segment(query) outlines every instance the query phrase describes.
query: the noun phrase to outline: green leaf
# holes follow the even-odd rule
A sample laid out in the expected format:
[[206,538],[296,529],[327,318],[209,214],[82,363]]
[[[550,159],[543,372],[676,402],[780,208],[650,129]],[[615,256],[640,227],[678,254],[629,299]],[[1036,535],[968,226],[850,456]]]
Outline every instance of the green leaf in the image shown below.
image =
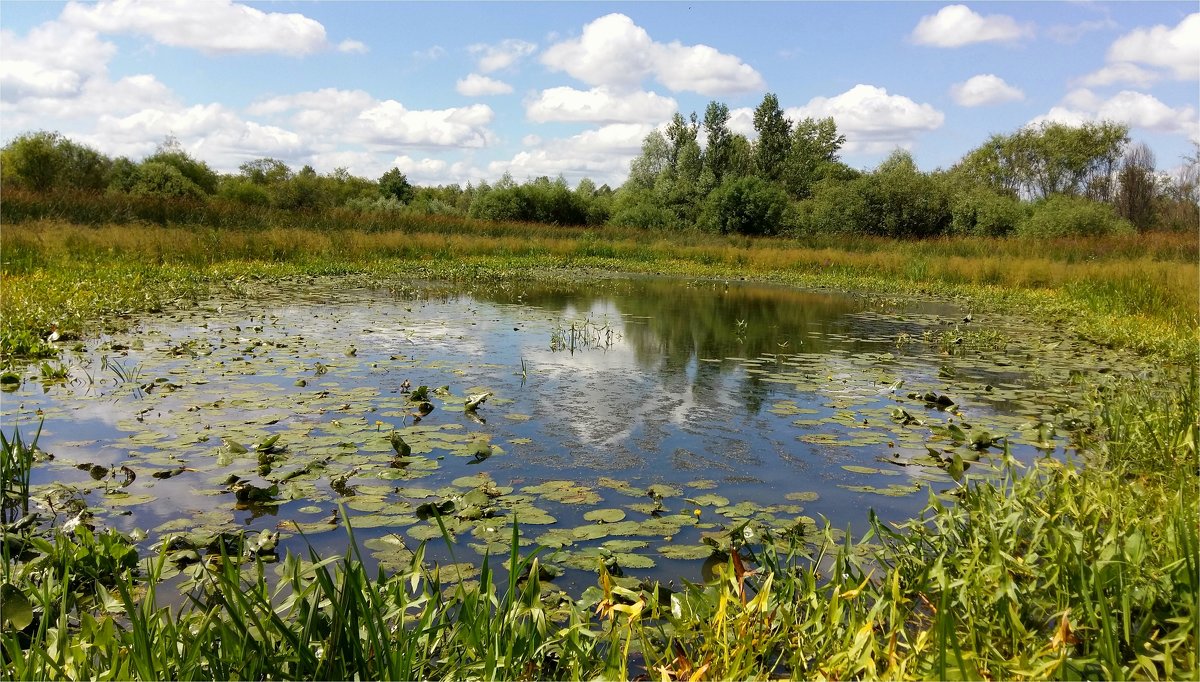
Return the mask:
[[0,590],[0,622],[11,624],[14,629],[21,631],[33,621],[33,608],[31,603],[20,589],[9,583],[4,583]]

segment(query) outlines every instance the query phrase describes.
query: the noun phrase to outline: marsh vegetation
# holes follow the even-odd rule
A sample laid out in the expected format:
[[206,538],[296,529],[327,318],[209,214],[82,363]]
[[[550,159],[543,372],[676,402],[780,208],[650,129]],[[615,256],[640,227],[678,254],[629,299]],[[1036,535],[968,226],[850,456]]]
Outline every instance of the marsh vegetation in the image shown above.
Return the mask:
[[[1197,232],[1153,230],[1191,221],[1187,180],[1147,193],[1148,163],[1123,159],[1124,131],[1102,126],[1086,131],[1109,164],[1051,177],[1012,166],[1016,150],[1052,152],[1070,130],[998,136],[947,173],[922,174],[898,156],[872,173],[849,173],[837,162],[837,131],[819,120],[789,125],[779,144],[748,147],[733,137],[697,158],[696,123],[679,117],[663,140],[652,140],[621,190],[539,181],[463,190],[411,187],[398,171],[375,181],[291,169],[266,159],[221,177],[170,144],[142,163],[105,159],[56,136],[27,136],[5,147],[0,337],[2,402],[3,600],[0,666],[6,679],[616,677],[1195,678],[1200,624],[1197,515]],[[764,101],[761,132],[784,131]]]

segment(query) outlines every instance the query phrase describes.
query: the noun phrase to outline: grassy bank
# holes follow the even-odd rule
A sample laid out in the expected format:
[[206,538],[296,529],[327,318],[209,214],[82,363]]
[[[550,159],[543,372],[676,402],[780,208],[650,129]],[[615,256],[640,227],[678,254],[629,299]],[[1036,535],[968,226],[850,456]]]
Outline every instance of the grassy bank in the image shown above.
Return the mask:
[[[417,548],[411,568],[393,575],[368,576],[353,549],[343,558],[284,557],[272,565],[259,552],[245,560],[242,545],[215,550],[189,570],[186,605],[177,609],[157,605],[156,580],[166,561],[167,549],[140,561],[135,540],[110,530],[62,529],[43,534],[21,520],[6,526],[3,548],[4,631],[0,638],[0,670],[6,679],[460,679],[464,678],[561,679],[653,677],[663,679],[831,678],[1040,679],[1196,679],[1200,626],[1200,539],[1197,527],[1197,389],[1194,374],[1181,391],[1165,399],[1128,384],[1097,388],[1087,445],[1095,461],[1085,469],[1046,459],[1025,470],[1009,459],[1000,481],[964,483],[951,506],[932,496],[922,517],[893,528],[873,522],[873,531],[856,544],[835,544],[828,531],[815,537],[734,541],[714,582],[671,590],[611,576],[599,565],[600,579],[580,596],[564,595],[542,576],[537,555],[519,555],[515,533],[504,579],[486,567],[476,584],[445,585]],[[9,510],[21,501],[19,480],[32,446],[14,434],[2,441]]]
[[273,228],[251,230],[133,224],[88,227],[51,220],[6,225],[0,238],[3,255],[3,321],[0,330],[0,350],[8,357],[49,352],[40,341],[54,321],[73,334],[86,334],[101,324],[197,298],[211,287],[296,275],[357,274],[375,278],[547,278],[585,269],[707,277],[760,279],[797,285],[893,294],[922,294],[956,298],[976,309],[1014,309],[1043,323],[1064,326],[1098,342],[1185,361],[1194,361],[1198,323],[1197,234],[1156,234],[1089,240],[1069,239],[1034,242],[975,238],[912,241],[865,237],[795,241],[607,228],[587,230],[523,224],[483,224],[461,219],[416,223],[404,218],[389,232],[374,227],[337,229]]

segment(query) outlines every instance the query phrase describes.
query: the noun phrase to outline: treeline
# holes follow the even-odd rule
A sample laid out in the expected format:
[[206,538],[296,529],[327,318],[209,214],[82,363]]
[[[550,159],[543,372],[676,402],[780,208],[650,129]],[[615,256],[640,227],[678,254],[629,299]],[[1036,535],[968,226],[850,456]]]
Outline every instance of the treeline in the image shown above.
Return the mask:
[[[730,130],[728,106],[711,101],[702,119],[677,113],[666,129],[648,134],[624,184],[616,190],[584,178],[573,190],[563,178],[538,177],[519,185],[507,173],[496,183],[416,187],[395,167],[374,180],[351,175],[344,167],[323,175],[306,165],[297,172],[278,159],[262,158],[242,164],[237,173],[221,174],[190,155],[171,137],[138,163],[122,156],[114,159],[56,133],[41,131],[20,135],[0,150],[0,186],[42,194],[84,194],[137,204],[140,219],[150,214],[166,223],[182,206],[199,216],[288,211],[372,214],[372,223],[389,215],[470,217],[482,220],[587,226],[612,225],[736,234],[795,236],[850,233],[903,237],[955,235],[1022,236],[1094,235],[1155,229],[1190,230],[1200,229],[1198,152],[1175,178],[1156,170],[1154,156],[1145,144],[1130,142],[1128,127],[1108,122],[1072,126],[1050,123],[993,136],[948,170],[920,172],[909,153],[898,148],[873,171],[855,170],[840,160],[845,139],[831,118],[789,121],[772,93],[754,110],[755,141]],[[6,219],[37,217],[25,201],[18,214],[5,210]]]
[[[855,233],[897,237],[1104,234],[1153,229],[1197,229],[1198,159],[1193,157],[1182,175],[1174,178],[1156,172],[1153,154],[1145,144],[1131,144],[1127,126],[1106,122],[1069,126],[1053,122],[993,136],[948,170],[921,173],[908,152],[897,149],[870,173],[853,169],[839,159],[845,140],[831,118],[791,121],[785,117],[774,94],[768,94],[754,112],[755,142],[728,130],[729,108],[717,102],[709,103],[702,121],[677,114],[664,133],[654,131],[645,139],[641,155],[633,162],[629,181],[616,193],[612,223],[681,229],[693,226],[720,233],[801,235]],[[702,131],[707,144],[698,144]]]

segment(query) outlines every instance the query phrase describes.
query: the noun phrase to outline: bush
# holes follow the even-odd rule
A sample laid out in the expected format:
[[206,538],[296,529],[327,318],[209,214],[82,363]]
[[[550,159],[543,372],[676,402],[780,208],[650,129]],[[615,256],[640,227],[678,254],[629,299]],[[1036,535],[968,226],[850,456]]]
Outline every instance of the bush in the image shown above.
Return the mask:
[[858,232],[869,232],[869,210],[862,188],[863,184],[860,179],[845,184],[833,181],[825,180],[815,185],[811,197],[800,202],[796,205],[795,231],[799,234],[842,234]]
[[222,198],[253,206],[267,206],[270,202],[270,196],[265,187],[246,178],[245,177],[226,177],[221,184],[217,195]]
[[1110,206],[1080,197],[1061,195],[1054,195],[1035,204],[1030,215],[1018,224],[1016,234],[1021,237],[1046,238],[1068,236],[1097,236],[1131,234],[1135,232],[1133,225],[1116,215]]
[[102,190],[108,182],[107,178],[112,161],[92,148],[74,142],[55,132],[39,131],[22,135],[10,142],[0,153],[0,174],[4,183],[38,191],[48,191],[52,189],[74,189],[92,191]]
[[955,200],[951,212],[952,216],[951,231],[959,235],[984,236],[1006,236],[1014,231],[1024,215],[1020,202],[1013,197],[1002,195],[982,187],[976,187],[958,195]]
[[204,191],[187,177],[176,167],[163,162],[147,161],[139,165],[133,176],[129,192],[134,195],[195,199],[202,199],[205,195]]
[[788,196],[781,188],[758,177],[751,176],[741,178],[724,183],[711,193],[706,200],[700,218],[701,225],[704,229],[725,234],[733,233],[749,235],[774,235],[782,231],[784,215],[788,209]]

